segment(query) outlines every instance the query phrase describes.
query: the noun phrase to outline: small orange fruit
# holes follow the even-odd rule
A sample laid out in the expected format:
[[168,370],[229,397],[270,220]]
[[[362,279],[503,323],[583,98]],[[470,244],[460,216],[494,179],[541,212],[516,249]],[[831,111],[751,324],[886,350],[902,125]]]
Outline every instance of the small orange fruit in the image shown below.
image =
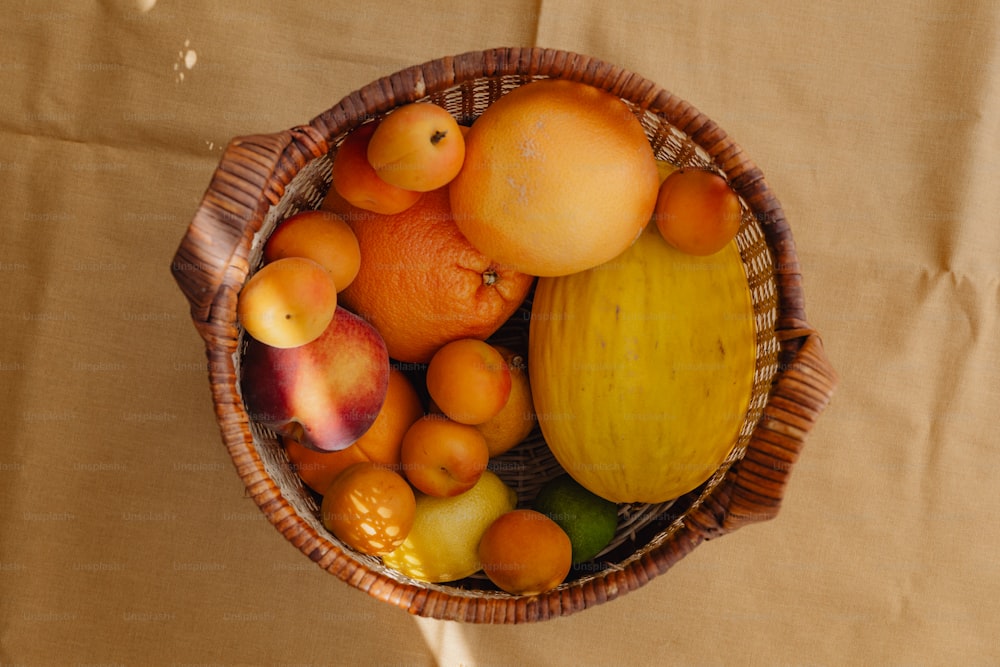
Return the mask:
[[354,464],[337,476],[324,495],[321,510],[323,525],[345,544],[363,553],[377,555],[389,553],[403,543],[412,528],[416,509],[415,496],[410,486],[399,473],[377,464],[368,462]]
[[702,256],[711,255],[721,250],[737,235],[741,221],[741,209],[738,197],[723,177],[714,172],[700,169],[685,169],[673,172],[664,180],[660,188],[655,210],[654,219],[658,229],[665,240],[674,247],[684,253]]
[[508,400],[498,414],[475,427],[484,435],[491,457],[497,456],[511,449],[528,437],[536,423],[529,378],[523,355],[503,346],[495,346],[505,361],[511,377],[511,390]]
[[264,261],[269,262],[288,257],[302,257],[313,260],[325,267],[331,275],[338,292],[347,287],[357,274],[360,264],[360,251],[356,237],[348,225],[337,215],[327,211],[318,210],[300,212],[283,221],[268,238],[263,250]]
[[494,261],[474,248],[458,229],[451,214],[447,188],[426,192],[416,204],[396,215],[386,216],[353,207],[342,199],[328,197],[324,206],[341,214],[355,232],[361,249],[361,266],[355,281],[339,295],[343,305],[370,322],[382,334],[391,358],[404,362],[427,362],[436,350],[449,341],[467,337],[484,339],[490,336],[514,313],[529,291],[534,279]]
[[489,462],[489,452],[482,434],[473,426],[462,424],[437,415],[427,415],[413,423],[404,436],[400,452],[401,467],[410,483],[419,491],[437,497],[448,497],[464,493],[476,484]]
[[307,344],[320,337],[333,320],[337,305],[337,292],[333,279],[324,267],[312,260],[298,257],[290,257],[266,264],[247,280],[238,297],[237,309],[240,322],[248,334],[265,345],[277,348],[292,348]]
[[355,129],[347,136],[338,149],[333,159],[332,168],[332,186],[340,196],[357,207],[383,214],[392,214],[400,212],[412,205],[422,196],[420,192],[400,188],[381,179],[368,161],[367,151],[370,140],[378,124],[373,122],[362,125]]
[[337,476],[347,468],[356,463],[364,462],[368,460],[361,450],[352,445],[344,449],[326,452],[308,448],[292,438],[288,437],[282,437],[282,445],[294,471],[310,489],[322,495]]
[[462,167],[465,153],[464,136],[455,118],[444,108],[432,103],[411,103],[397,108],[384,118],[374,131],[367,147],[368,161],[382,180],[401,188],[422,192],[438,189],[451,181]]
[[483,570],[492,582],[506,592],[521,595],[535,595],[551,590],[563,582],[570,571],[572,563],[572,546],[568,535],[551,519],[538,511],[527,509],[516,509],[501,516],[492,523],[481,538],[478,551]]
[[505,265],[535,276],[559,276],[588,269],[612,259],[630,246],[648,223],[656,200],[659,178],[654,154],[639,120],[621,99],[593,86],[568,80],[544,79],[514,89],[488,107],[473,124],[467,136],[464,167],[450,185],[451,205],[459,228],[477,249]]
[[354,463],[363,462],[372,462],[394,469],[399,469],[402,439],[408,428],[423,415],[423,408],[420,398],[409,379],[398,368],[390,367],[387,391],[382,407],[368,431],[349,447],[339,451],[323,452],[308,448],[289,438],[282,440],[286,453],[295,470],[306,485],[318,493],[323,494],[338,474]]
[[394,366],[390,366],[387,394],[381,410],[369,430],[354,443],[373,461],[386,464],[398,462],[399,450],[402,438],[408,428],[424,414],[423,407],[419,396],[413,385],[403,372]]
[[426,384],[429,395],[438,409],[454,421],[466,424],[482,424],[498,414],[508,401],[512,383],[510,372],[500,352],[490,344],[478,339],[464,338],[447,343],[434,354],[429,363],[426,374]]

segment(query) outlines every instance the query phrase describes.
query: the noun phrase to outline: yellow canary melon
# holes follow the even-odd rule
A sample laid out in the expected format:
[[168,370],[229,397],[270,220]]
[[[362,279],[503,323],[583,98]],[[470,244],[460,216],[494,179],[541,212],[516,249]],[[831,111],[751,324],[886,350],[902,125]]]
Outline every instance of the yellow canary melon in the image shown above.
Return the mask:
[[686,255],[668,245],[651,224],[628,250],[605,264],[571,275],[539,279],[533,301],[529,331],[529,372],[535,408],[543,436],[557,460],[575,480],[592,492],[614,502],[662,503],[695,489],[715,472],[735,446],[750,401],[755,370],[756,335],[750,291],[735,241],[710,257]]

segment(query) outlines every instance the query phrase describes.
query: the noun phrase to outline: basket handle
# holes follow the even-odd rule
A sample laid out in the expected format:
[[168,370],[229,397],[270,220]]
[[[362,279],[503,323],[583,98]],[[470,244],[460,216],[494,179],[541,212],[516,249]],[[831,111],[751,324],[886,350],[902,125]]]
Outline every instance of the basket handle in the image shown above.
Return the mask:
[[[293,176],[310,160],[325,154],[328,149],[327,140],[311,126],[299,126],[279,133],[239,137],[232,140],[226,148],[191,223],[176,252],[171,265],[171,273],[190,305],[191,316],[202,337],[207,340],[213,328],[212,307],[228,285],[238,291],[250,269],[248,264],[249,244],[245,241],[260,229],[269,206],[277,204]],[[224,324],[221,316],[215,324]]]
[[798,329],[787,333],[793,336],[801,336],[800,345],[792,360],[782,370],[743,458],[734,465],[722,486],[692,516],[693,525],[707,539],[731,532],[742,526],[774,518],[778,513],[792,467],[797,460],[807,435],[830,400],[838,381],[837,375],[826,355],[819,334],[812,329]]

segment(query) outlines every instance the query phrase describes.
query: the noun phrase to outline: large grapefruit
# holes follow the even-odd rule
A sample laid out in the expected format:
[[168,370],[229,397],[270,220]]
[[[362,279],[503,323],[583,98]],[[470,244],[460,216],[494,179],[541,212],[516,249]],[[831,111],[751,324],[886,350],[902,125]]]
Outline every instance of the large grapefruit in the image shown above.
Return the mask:
[[474,246],[488,256],[519,271],[538,276],[559,276],[586,270],[613,258],[630,246],[650,220],[656,202],[659,180],[655,157],[640,122],[621,99],[592,86],[567,80],[538,80],[515,89],[488,107],[467,132],[465,164],[450,186],[451,203],[457,225]]

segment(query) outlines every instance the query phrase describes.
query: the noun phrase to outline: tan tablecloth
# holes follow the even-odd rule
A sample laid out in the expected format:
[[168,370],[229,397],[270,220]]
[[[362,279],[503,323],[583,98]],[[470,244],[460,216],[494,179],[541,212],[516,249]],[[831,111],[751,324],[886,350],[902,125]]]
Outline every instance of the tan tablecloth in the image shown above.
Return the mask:
[[[414,665],[989,664],[1000,660],[997,632],[1000,613],[998,455],[1000,229],[1000,6],[990,1],[785,2],[583,3],[553,0],[270,3],[262,0],[49,2],[0,1],[0,175],[4,196],[0,234],[0,392],[9,429],[0,447],[0,658],[2,664],[363,664]],[[804,272],[808,313],[841,377],[840,389],[808,441],[779,518],[712,541],[635,593],[564,619],[523,627],[483,627],[418,619],[367,596],[316,568],[267,523],[245,493],[220,440],[208,389],[203,348],[167,267],[224,146],[233,135],[277,131],[305,121],[359,86],[409,64],[482,47],[536,45],[588,53],[637,71],[696,105],[726,129],[758,163],[781,199],[794,231]]]

